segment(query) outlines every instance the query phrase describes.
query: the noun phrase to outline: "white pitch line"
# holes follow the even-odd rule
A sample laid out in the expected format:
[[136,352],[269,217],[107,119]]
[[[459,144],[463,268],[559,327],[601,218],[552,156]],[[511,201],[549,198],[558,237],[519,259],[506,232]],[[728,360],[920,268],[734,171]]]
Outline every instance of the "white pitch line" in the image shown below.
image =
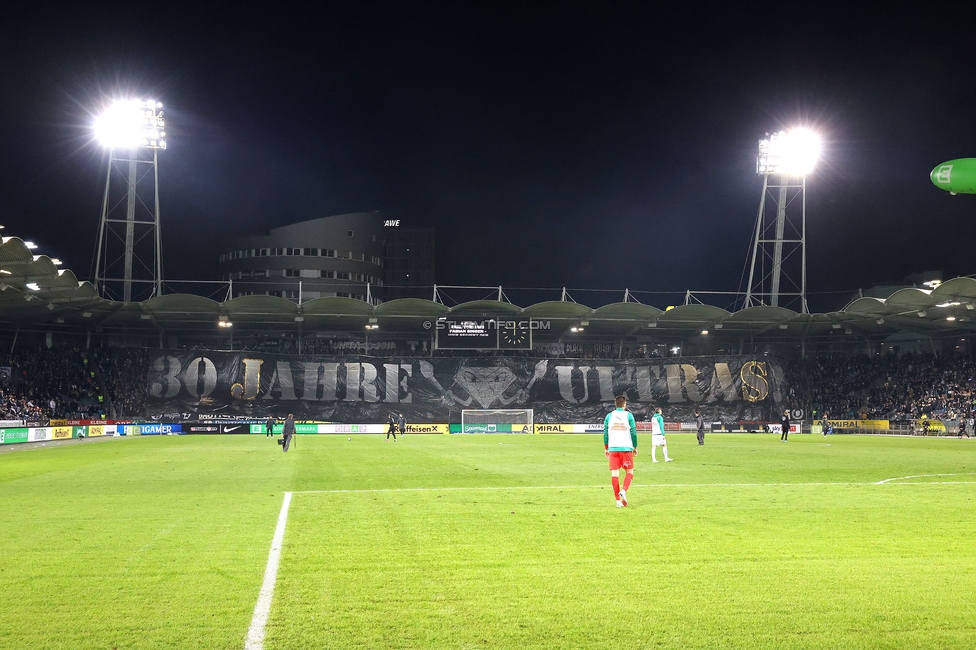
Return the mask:
[[270,549],[263,581],[244,645],[245,650],[263,650],[267,622],[275,586],[283,540],[292,494],[291,492],[285,492],[283,501]]
[[895,477],[882,480],[875,483],[879,485],[897,481],[906,481],[911,479],[920,478],[951,476],[972,475],[976,474],[976,472],[966,472],[964,473],[950,473],[932,474],[914,475],[899,477]]
[[[583,490],[608,488],[608,485],[567,485],[545,486],[492,486],[391,488],[312,490],[296,491],[295,494],[349,494],[382,493],[491,491],[540,490]],[[650,488],[678,488],[739,487],[809,487],[887,485],[891,481],[904,481],[895,484],[925,485],[941,483],[933,482],[919,482],[913,483],[903,482],[907,479],[934,476],[951,476],[957,474],[935,474],[910,477],[898,477],[875,482],[803,482],[781,483],[684,483],[642,484],[634,483],[631,487]],[[945,482],[941,484],[966,484],[971,482],[960,481],[951,483]]]

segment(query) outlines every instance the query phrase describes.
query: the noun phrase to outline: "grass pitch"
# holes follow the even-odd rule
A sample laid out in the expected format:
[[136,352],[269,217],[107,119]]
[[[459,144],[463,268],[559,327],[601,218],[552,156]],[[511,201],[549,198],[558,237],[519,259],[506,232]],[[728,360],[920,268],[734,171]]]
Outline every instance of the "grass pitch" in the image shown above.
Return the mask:
[[714,434],[699,448],[691,435],[669,435],[672,463],[651,464],[649,438],[643,436],[629,508],[615,508],[599,436],[409,436],[394,444],[379,436],[302,436],[288,455],[264,436],[149,437],[0,453],[0,522],[5,552],[0,568],[0,648],[242,648],[261,583],[284,491],[294,492],[264,648],[602,648],[610,646],[708,648],[976,648],[973,595],[976,591],[976,441],[947,439],[794,436],[785,444],[777,436]]

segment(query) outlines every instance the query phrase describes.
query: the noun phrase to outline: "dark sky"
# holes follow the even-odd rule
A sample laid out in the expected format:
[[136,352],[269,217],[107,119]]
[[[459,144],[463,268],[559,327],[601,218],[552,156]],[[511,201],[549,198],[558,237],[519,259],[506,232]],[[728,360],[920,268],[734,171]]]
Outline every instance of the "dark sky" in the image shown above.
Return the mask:
[[[168,278],[216,279],[220,239],[330,214],[376,209],[414,226],[435,226],[438,233],[438,283],[635,290],[735,290],[739,285],[762,185],[755,172],[756,142],[766,131],[803,123],[825,133],[825,160],[808,182],[809,291],[853,290],[933,268],[952,276],[976,272],[976,196],[948,196],[929,183],[928,172],[945,159],[976,155],[975,10],[946,3],[911,12],[819,8],[806,3],[745,10],[726,4],[683,3],[665,11],[646,3],[345,3],[304,10],[268,3],[208,9],[169,3],[43,5],[6,17],[0,30],[0,221],[10,233],[32,239],[83,277],[90,277],[106,159],[90,141],[91,112],[118,94],[152,95],[166,104],[170,147],[160,157],[165,269]],[[843,295],[812,297],[814,309],[835,308]]]

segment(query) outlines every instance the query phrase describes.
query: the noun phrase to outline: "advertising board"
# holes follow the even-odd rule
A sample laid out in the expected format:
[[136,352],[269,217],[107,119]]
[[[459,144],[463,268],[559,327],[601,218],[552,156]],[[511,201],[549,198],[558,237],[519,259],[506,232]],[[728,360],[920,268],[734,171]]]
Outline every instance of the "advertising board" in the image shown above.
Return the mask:
[[215,424],[192,424],[188,425],[184,425],[185,431],[192,434],[209,434],[220,433],[219,425]]
[[250,432],[250,425],[238,423],[233,424],[221,424],[217,425],[219,428],[219,433],[224,434],[246,434]]
[[539,434],[600,433],[602,434],[604,425],[596,423],[584,424],[586,423],[567,423],[563,424],[534,424],[534,433]]
[[849,420],[830,419],[828,422],[834,429],[864,429],[887,430],[891,427],[888,420],[859,420],[855,419]]
[[387,425],[381,424],[321,424],[317,426],[317,433],[328,434],[358,434],[385,433],[387,429]]
[[180,424],[165,424],[154,423],[150,424],[139,424],[141,435],[167,435],[182,434],[182,428]]
[[476,433],[483,433],[494,434],[498,433],[511,434],[528,434],[532,433],[528,424],[495,423],[487,424],[464,423],[459,432],[467,434]]
[[449,424],[408,424],[405,425],[406,429],[406,433],[415,434],[449,434]]
[[29,429],[22,427],[15,427],[11,428],[0,428],[0,444],[9,444],[27,442],[29,439]]

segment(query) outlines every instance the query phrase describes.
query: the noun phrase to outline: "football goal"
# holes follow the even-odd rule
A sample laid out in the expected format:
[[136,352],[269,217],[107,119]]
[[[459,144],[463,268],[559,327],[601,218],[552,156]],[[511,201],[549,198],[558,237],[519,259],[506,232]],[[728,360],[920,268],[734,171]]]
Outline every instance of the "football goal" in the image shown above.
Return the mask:
[[462,410],[461,433],[520,433],[533,434],[533,409],[495,410],[489,409],[485,410],[469,409]]

